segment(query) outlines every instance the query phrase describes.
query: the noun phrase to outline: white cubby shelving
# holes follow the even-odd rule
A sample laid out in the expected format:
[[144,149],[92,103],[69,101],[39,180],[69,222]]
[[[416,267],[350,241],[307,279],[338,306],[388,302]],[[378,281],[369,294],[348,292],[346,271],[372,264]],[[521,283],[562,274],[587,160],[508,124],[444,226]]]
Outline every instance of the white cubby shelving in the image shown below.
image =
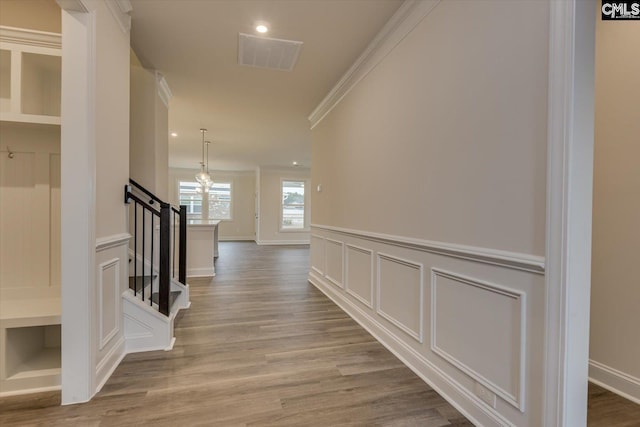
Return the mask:
[[[60,128],[61,76],[61,35],[57,34],[0,26],[0,125],[11,140],[1,141],[0,151],[5,154],[16,147],[32,147],[28,150],[41,150],[41,140],[33,135],[46,135],[51,140],[59,139]],[[4,274],[0,283],[0,396],[50,390],[60,388],[61,366],[61,310],[59,282],[42,281],[36,286],[30,281]],[[23,187],[11,183],[14,177],[8,177],[1,190],[13,195]],[[54,220],[59,221],[59,216],[46,211],[38,221],[45,223]],[[9,219],[4,210],[13,208],[0,203],[0,214]],[[13,242],[9,241],[2,250],[11,251]],[[29,132],[35,127],[40,133]],[[50,157],[60,161],[60,155]],[[24,270],[25,276],[32,273]],[[48,245],[49,240],[41,239]],[[2,227],[12,227],[6,224]]]

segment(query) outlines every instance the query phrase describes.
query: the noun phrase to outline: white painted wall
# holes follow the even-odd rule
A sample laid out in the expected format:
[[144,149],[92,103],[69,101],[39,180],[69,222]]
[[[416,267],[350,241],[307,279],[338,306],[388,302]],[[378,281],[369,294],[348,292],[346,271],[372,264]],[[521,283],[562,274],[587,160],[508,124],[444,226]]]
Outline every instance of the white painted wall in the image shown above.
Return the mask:
[[334,300],[478,425],[539,426],[543,424],[544,284],[548,58],[549,52],[549,3],[540,1],[501,2],[423,1],[420,11],[429,3],[436,5],[407,35],[388,38],[398,44],[386,54],[373,54],[380,61],[355,84],[312,131],[312,220],[310,281]]
[[143,68],[131,50],[132,61],[131,70],[130,131],[131,142],[130,147],[130,176],[162,200],[168,200],[168,174],[168,108],[163,102],[158,92],[156,76],[155,72]]
[[[219,181],[231,182],[232,186],[232,220],[223,220],[219,225],[219,240],[255,240],[254,220],[255,198],[254,194],[255,190],[255,173],[252,171],[212,171],[211,174],[214,180]],[[196,169],[189,169],[171,168],[169,174],[169,199],[170,203],[177,206],[179,203],[179,181],[195,181],[195,175],[200,171]]]
[[640,403],[640,290],[640,281],[633,268],[640,263],[640,228],[637,223],[640,216],[640,109],[640,86],[636,83],[640,72],[640,56],[628,54],[640,45],[640,27],[630,22],[603,21],[598,18],[596,26],[595,147],[594,177],[591,322],[590,337],[590,379],[620,394]]
[[27,1],[4,1],[0,2],[0,25],[22,28],[27,28],[35,30],[57,33],[61,33],[61,24],[60,9],[54,0],[31,0]]
[[309,184],[310,173],[308,169],[291,168],[285,169],[279,169],[259,168],[259,188],[260,194],[259,201],[260,205],[259,210],[259,234],[257,237],[257,244],[308,244],[310,235],[308,230],[300,231],[281,231],[280,226],[282,193],[281,192],[281,182],[283,179],[300,180],[307,180],[307,185],[305,191],[305,201],[306,205],[305,214],[305,224],[310,224],[310,216],[311,214],[310,203],[311,198]]

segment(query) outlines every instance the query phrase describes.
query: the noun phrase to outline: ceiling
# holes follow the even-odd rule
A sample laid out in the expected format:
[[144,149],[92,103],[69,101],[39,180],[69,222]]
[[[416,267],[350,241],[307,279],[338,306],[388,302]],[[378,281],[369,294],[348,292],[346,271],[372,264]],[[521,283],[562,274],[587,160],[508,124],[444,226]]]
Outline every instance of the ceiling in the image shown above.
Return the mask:
[[[401,4],[403,0],[133,0],[131,43],[144,67],[159,70],[165,77],[173,94],[169,109],[169,130],[179,135],[169,138],[169,161],[171,167],[197,168],[201,153],[201,126],[208,129],[206,139],[213,142],[210,148],[211,169],[226,170],[249,170],[257,166],[272,167],[291,166],[295,160],[303,167],[310,167],[310,134],[308,116],[362,52],[371,40]],[[300,41],[304,43],[296,66],[291,72],[256,68],[238,65],[238,32],[257,34],[254,28],[257,20],[269,23],[268,37]]]

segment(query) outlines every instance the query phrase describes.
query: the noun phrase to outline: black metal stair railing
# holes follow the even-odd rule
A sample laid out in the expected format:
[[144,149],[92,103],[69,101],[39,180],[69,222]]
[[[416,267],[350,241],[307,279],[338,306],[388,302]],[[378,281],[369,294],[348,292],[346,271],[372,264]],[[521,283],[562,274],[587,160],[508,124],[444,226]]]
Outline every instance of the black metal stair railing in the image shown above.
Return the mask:
[[[160,312],[168,316],[170,311],[171,297],[171,278],[176,278],[176,246],[178,246],[178,266],[177,273],[179,282],[186,284],[186,223],[187,219],[186,206],[181,206],[177,209],[161,200],[134,180],[130,179],[130,184],[124,186],[124,200],[127,205],[133,203],[133,224],[132,228],[134,261],[134,273],[133,280],[130,286],[136,296],[140,293],[142,301],[147,300],[152,307],[155,302]],[[156,224],[156,219],[159,220],[159,233],[157,245],[159,246],[157,273],[158,281],[157,298],[154,292],[154,280],[156,276],[154,267],[156,244],[155,230]],[[139,261],[141,265],[141,275],[137,274]],[[150,254],[147,254],[147,242],[149,240]],[[149,263],[148,274],[144,271]],[[176,228],[178,228],[178,238],[176,241]],[[147,223],[150,227],[150,234],[147,229]],[[146,296],[147,283],[149,292]],[[140,212],[141,218],[137,218]],[[140,246],[141,252],[137,252]]]

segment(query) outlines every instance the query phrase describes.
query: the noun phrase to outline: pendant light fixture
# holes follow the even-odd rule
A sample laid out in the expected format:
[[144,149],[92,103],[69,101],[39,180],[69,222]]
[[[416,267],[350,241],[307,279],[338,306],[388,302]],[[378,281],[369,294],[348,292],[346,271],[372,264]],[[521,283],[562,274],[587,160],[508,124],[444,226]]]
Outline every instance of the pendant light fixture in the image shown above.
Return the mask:
[[211,143],[211,141],[205,141],[206,147],[206,173],[209,177],[209,187],[213,187],[213,178],[210,173],[209,170],[209,146]]
[[212,184],[211,178],[208,172],[208,158],[207,161],[207,169],[205,169],[205,143],[204,138],[208,129],[202,128],[200,129],[202,136],[202,161],[200,162],[201,168],[200,172],[195,176],[196,180],[201,186],[204,189],[208,189]]

